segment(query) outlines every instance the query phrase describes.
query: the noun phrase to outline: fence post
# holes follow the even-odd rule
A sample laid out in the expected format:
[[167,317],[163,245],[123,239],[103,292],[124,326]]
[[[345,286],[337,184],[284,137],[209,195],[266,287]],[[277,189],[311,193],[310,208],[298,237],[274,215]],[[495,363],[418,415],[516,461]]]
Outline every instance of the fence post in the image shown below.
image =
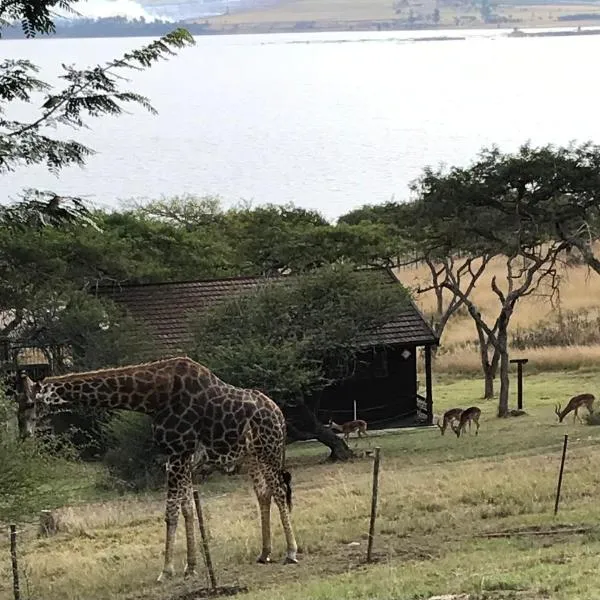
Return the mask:
[[555,504],[554,511],[554,515],[556,515],[558,511],[563,475],[568,439],[568,434],[564,434],[564,440],[563,449],[560,468],[558,481],[557,486]]
[[198,490],[194,490],[193,495],[194,501],[196,508],[200,531],[202,539],[204,560],[209,574],[210,582],[212,589],[215,590],[217,586],[213,567],[210,552],[203,516]]
[[18,568],[17,545],[17,532],[16,525],[12,524],[14,525],[10,525],[10,550],[12,566],[13,580],[13,588],[14,600],[20,600],[20,594],[19,575]]
[[371,505],[370,526],[369,531],[367,553],[367,562],[371,562],[372,558],[372,552],[374,537],[375,523],[377,510],[378,490],[378,482],[380,459],[380,447],[376,447],[375,450],[373,473],[372,500]]

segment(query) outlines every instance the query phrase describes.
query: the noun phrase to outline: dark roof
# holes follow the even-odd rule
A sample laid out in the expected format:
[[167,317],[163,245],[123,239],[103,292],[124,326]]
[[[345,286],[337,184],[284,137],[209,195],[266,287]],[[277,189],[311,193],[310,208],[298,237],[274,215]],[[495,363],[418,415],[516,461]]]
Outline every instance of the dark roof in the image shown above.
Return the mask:
[[[201,311],[235,295],[249,291],[268,281],[290,282],[292,275],[272,278],[254,277],[244,277],[210,280],[123,285],[99,288],[97,294],[111,299],[126,308],[134,319],[146,326],[150,334],[155,336],[162,349],[171,352],[183,352],[191,336],[188,326],[188,318],[191,313]],[[415,346],[439,343],[435,334],[414,304],[411,302],[406,308],[399,312],[396,318],[376,330],[366,331],[357,345],[362,346],[389,345],[402,345]],[[392,272],[386,269],[369,269],[364,271],[367,285],[395,284],[399,281]]]

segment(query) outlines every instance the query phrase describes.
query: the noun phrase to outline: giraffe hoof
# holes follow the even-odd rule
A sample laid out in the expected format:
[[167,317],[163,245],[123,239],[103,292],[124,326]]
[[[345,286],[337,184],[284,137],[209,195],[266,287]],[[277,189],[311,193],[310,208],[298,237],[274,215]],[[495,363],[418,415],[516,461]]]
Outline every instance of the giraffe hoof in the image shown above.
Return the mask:
[[297,558],[288,556],[287,555],[284,561],[284,564],[298,564],[298,562]]
[[272,562],[270,556],[262,556],[262,555],[257,559],[257,563],[262,564],[269,564]]

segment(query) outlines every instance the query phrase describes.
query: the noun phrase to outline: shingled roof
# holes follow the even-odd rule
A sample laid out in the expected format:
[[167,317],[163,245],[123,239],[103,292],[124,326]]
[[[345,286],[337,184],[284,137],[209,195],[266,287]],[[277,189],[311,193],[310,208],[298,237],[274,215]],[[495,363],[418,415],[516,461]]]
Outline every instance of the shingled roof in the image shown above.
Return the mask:
[[[97,294],[111,299],[127,309],[133,318],[144,325],[155,338],[162,350],[169,352],[183,352],[191,337],[188,321],[190,315],[205,310],[235,295],[249,292],[267,281],[286,282],[293,280],[293,276],[282,276],[268,279],[260,277],[241,277],[224,279],[111,286],[98,289]],[[439,343],[435,334],[415,305],[411,301],[408,306],[400,311],[394,320],[375,330],[366,331],[357,346],[393,345],[420,346]],[[398,280],[391,270],[384,269],[371,269],[363,271],[366,285],[397,284]]]

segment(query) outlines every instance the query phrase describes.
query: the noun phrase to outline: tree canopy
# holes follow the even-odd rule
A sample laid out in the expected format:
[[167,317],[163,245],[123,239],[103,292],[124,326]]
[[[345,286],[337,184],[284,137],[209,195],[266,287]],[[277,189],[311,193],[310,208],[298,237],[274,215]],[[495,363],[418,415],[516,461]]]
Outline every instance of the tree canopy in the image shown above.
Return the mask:
[[296,437],[312,434],[331,447],[334,457],[341,458],[342,447],[337,438],[319,424],[314,416],[319,392],[334,383],[351,377],[355,370],[356,353],[366,333],[386,323],[406,307],[409,294],[401,284],[390,284],[371,271],[356,270],[355,265],[335,265],[322,267],[303,276],[277,278],[244,295],[234,297],[193,318],[194,341],[189,353],[225,380],[235,385],[260,389],[282,406]]

